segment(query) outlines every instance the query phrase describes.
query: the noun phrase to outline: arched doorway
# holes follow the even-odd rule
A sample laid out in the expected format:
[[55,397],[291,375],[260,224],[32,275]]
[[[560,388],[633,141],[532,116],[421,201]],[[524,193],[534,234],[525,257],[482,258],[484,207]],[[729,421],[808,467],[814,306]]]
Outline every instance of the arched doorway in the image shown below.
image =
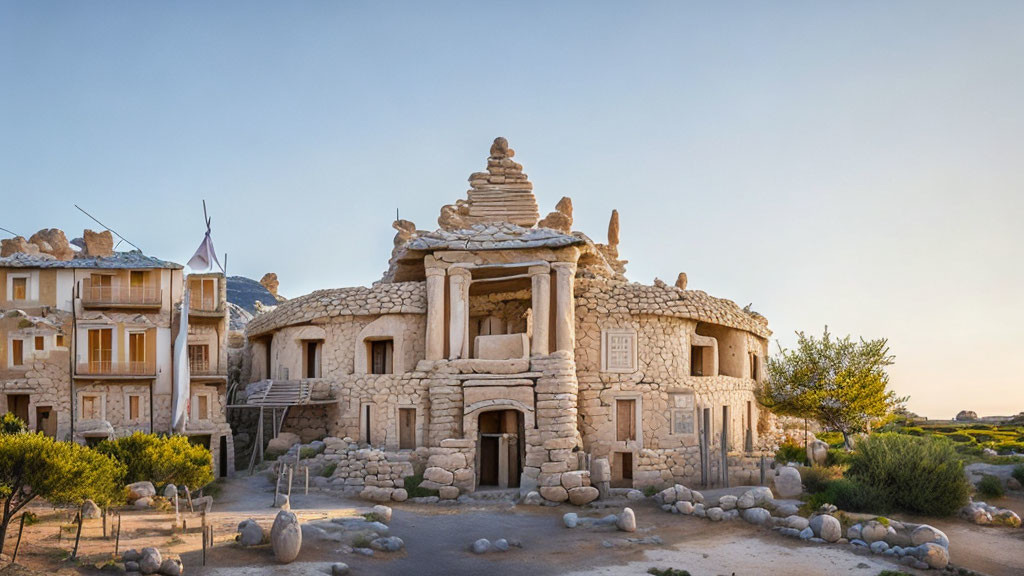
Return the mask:
[[488,487],[503,488],[518,487],[523,461],[525,457],[525,434],[523,413],[513,409],[484,411],[478,415],[477,486],[484,488]]

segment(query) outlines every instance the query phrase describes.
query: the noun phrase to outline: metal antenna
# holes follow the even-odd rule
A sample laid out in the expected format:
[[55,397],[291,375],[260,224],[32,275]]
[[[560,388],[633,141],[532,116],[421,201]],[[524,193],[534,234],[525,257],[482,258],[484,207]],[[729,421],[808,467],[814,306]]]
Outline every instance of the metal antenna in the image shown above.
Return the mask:
[[6,232],[7,233],[11,235],[16,237],[20,235],[5,228],[0,227],[0,231]]
[[76,204],[75,203],[74,207],[101,226],[115,235],[123,241],[141,252],[143,250],[137,246],[126,238],[121,235],[112,229],[101,222]]

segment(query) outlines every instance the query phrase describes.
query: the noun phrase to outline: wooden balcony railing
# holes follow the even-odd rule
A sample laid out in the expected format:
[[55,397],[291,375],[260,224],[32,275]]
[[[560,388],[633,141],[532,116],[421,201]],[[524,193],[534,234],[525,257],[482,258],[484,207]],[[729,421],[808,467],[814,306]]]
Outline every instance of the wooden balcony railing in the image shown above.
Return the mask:
[[148,361],[91,361],[77,364],[77,375],[103,376],[155,376],[156,372],[156,367],[154,362]]
[[212,376],[225,375],[226,371],[219,368],[216,363],[212,363],[208,360],[198,360],[190,359],[189,364],[191,376]]
[[223,310],[218,299],[212,297],[196,298],[194,295],[189,301],[189,308],[191,312],[208,313],[218,313]]
[[112,306],[131,307],[159,307],[162,303],[162,290],[154,287],[122,286],[115,287],[107,286],[93,286],[89,279],[84,279],[82,287],[82,302],[85,307],[99,306],[104,307]]

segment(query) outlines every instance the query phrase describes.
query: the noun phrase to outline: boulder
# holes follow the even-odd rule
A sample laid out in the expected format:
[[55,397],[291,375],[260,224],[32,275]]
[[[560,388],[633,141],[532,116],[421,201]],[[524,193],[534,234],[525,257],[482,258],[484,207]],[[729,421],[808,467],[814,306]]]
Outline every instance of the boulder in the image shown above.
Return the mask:
[[880,554],[884,552],[889,549],[889,545],[884,541],[877,541],[870,544],[869,547],[872,553],[876,554]]
[[825,442],[817,439],[808,443],[806,449],[806,453],[808,461],[812,466],[824,466],[827,459],[827,452],[830,446]]
[[597,488],[590,486],[580,486],[582,487],[573,488],[568,490],[568,498],[571,503],[578,506],[582,506],[590,503],[599,497],[599,492]]
[[860,538],[869,544],[878,541],[885,540],[888,531],[887,527],[877,521],[873,520],[866,523],[862,526]]
[[770,489],[766,487],[758,487],[747,491],[738,498],[736,503],[737,507],[742,510],[757,507],[765,508],[769,507],[773,507],[774,499],[773,495]]
[[392,500],[398,502],[403,502],[407,500],[409,496],[407,490],[403,488],[396,488],[391,495]]
[[163,576],[180,576],[183,572],[181,564],[179,560],[169,558],[162,561],[158,572]]
[[492,545],[490,541],[486,538],[482,538],[477,540],[472,544],[471,548],[474,554],[483,554],[491,550]]
[[71,247],[63,231],[55,228],[40,230],[31,236],[29,242],[41,247],[41,251],[55,257],[56,259],[64,261],[71,260],[74,255],[74,251]]
[[720,497],[719,502],[719,506],[722,510],[727,511],[736,508],[738,499],[736,496],[727,494]]
[[98,233],[91,230],[86,229],[83,234],[84,248],[84,255],[91,257],[108,257],[113,255],[113,235],[108,229]]
[[401,538],[394,536],[390,536],[388,537],[383,537],[377,538],[370,542],[370,547],[375,550],[390,552],[396,552],[400,550],[404,547],[404,542]]
[[87,499],[83,504],[81,510],[83,519],[98,519],[102,517],[102,512],[96,503],[92,499]]
[[722,508],[718,507],[714,507],[710,508],[707,508],[705,512],[707,518],[713,521],[721,521],[724,516],[724,512]]
[[832,516],[826,514],[823,514],[812,517],[809,521],[809,525],[815,536],[821,538],[827,542],[837,542],[842,536],[842,528],[839,520]]
[[143,574],[154,574],[158,572],[162,564],[162,558],[158,549],[152,547],[148,547],[142,549],[138,563],[139,563],[139,571]]
[[634,511],[631,508],[627,507],[623,509],[622,513],[618,515],[618,519],[616,523],[617,528],[621,531],[628,532],[636,532],[636,520]]
[[700,503],[704,503],[705,501],[703,494],[696,490],[691,490],[692,501],[696,504]]
[[861,539],[862,524],[858,523],[851,526],[847,531],[847,539],[852,541]]
[[955,417],[955,421],[973,421],[978,419],[978,415],[975,411],[967,410],[960,410]]
[[152,504],[152,498],[148,497],[143,497],[138,499],[134,502],[133,506],[138,509],[144,509],[149,508]]
[[388,506],[380,505],[376,505],[372,507],[372,512],[377,519],[377,520],[385,524],[389,524],[392,516],[392,509]]
[[743,510],[742,515],[743,519],[752,524],[759,525],[765,525],[771,517],[771,515],[769,511],[763,508],[754,507]]
[[152,497],[157,494],[156,490],[152,483],[148,481],[142,481],[127,485],[126,489],[128,493],[128,497],[129,501],[134,501],[141,498],[148,497]]
[[561,484],[567,491],[584,486],[584,471],[569,471],[571,472],[561,473],[560,480]]
[[545,499],[554,502],[563,502],[568,500],[568,491],[561,486],[544,486],[540,487],[540,495]]
[[271,529],[270,540],[275,557],[282,563],[290,563],[296,559],[301,549],[302,541],[302,535],[299,521],[296,515],[288,510],[280,510],[277,515]]
[[994,514],[992,514],[992,524],[1006,526],[1014,528],[1019,528],[1022,524],[1021,518],[1014,511],[1007,509],[1000,509]]
[[575,513],[567,513],[563,515],[562,521],[566,528],[575,528],[578,524],[578,515]]
[[543,504],[543,497],[536,491],[530,491],[522,501],[523,505],[532,505],[534,506]]
[[131,573],[132,572],[139,572],[139,563],[136,561],[124,561],[125,568],[125,572]]
[[706,517],[706,510],[705,505],[701,503],[693,504],[693,515],[697,517]]
[[167,484],[164,488],[162,492],[163,497],[173,502],[174,499],[177,494],[177,487],[173,484]]
[[510,544],[508,540],[503,538],[497,540],[493,543],[493,547],[497,550],[503,552],[510,550]]
[[795,467],[789,466],[784,466],[779,468],[774,478],[774,492],[779,498],[786,499],[794,499],[799,497],[803,493],[802,481],[799,472]]
[[283,510],[290,510],[290,500],[288,495],[283,493],[277,495],[277,499],[275,503],[275,506]]
[[267,445],[266,452],[281,454],[288,452],[292,446],[300,442],[300,437],[296,434],[289,432],[281,432],[277,437],[270,440]]
[[809,526],[799,532],[798,536],[803,540],[809,540],[814,538],[814,533],[811,527]]
[[136,549],[130,549],[122,553],[121,557],[122,561],[127,562],[137,562],[141,559],[141,555]]
[[773,511],[773,514],[780,517],[787,517],[793,515],[798,514],[799,510],[799,506],[795,504],[782,504],[776,506]]
[[805,518],[801,516],[797,515],[791,515],[785,518],[786,526],[789,528],[794,529],[798,531],[802,531],[809,526],[809,521]]
[[441,485],[451,485],[454,481],[454,473],[439,467],[427,467],[424,472],[424,479]]
[[948,539],[942,531],[926,524],[922,524],[913,530],[910,537],[912,545],[917,546],[925,543],[932,542],[937,543],[948,548]]
[[626,499],[632,501],[639,501],[645,498],[644,493],[638,490],[632,489],[626,493]]
[[239,544],[244,547],[250,547],[263,544],[267,539],[267,535],[264,529],[253,519],[247,519],[240,523],[237,528]]
[[931,568],[939,570],[945,569],[949,562],[949,553],[947,549],[935,543],[929,542],[917,547],[918,553],[914,555]]
[[690,515],[694,513],[694,505],[690,502],[685,500],[676,502],[674,506],[679,513],[683,514]]
[[349,566],[344,563],[338,562],[331,565],[331,576],[347,576],[350,571]]

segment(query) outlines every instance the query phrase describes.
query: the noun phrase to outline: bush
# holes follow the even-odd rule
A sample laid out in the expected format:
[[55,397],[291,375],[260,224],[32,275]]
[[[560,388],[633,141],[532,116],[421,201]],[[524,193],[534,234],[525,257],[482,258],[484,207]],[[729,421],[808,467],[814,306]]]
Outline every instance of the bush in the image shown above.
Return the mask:
[[977,492],[981,495],[987,498],[1001,498],[1005,493],[1001,480],[997,476],[985,474],[976,486]]
[[841,432],[824,432],[817,435],[817,439],[825,442],[831,446],[837,448],[845,445],[845,438]]
[[1024,464],[1019,464],[1012,470],[1012,476],[1016,479],[1024,486]]
[[25,423],[14,414],[10,412],[8,412],[0,416],[0,434],[19,434],[27,431],[27,427]]
[[971,486],[965,477],[961,458],[951,441],[935,437],[918,437],[896,434],[877,434],[860,441],[852,456],[848,476],[852,479],[889,495],[892,506],[908,512],[936,516],[951,515],[967,503],[971,492]]
[[170,483],[180,486],[186,486],[191,490],[197,490],[213,481],[211,451],[200,445],[192,444],[187,437],[179,435],[165,436],[137,432],[132,435],[102,442],[96,447],[97,451],[113,458],[125,466],[126,472],[123,479],[124,484],[142,481],[152,481],[155,485],[160,486]]
[[842,477],[844,472],[838,467],[803,467],[799,469],[802,482],[807,492],[814,494],[824,491],[828,484]]
[[439,492],[436,490],[421,488],[420,485],[424,480],[422,473],[417,475],[407,476],[404,479],[404,486],[410,498],[421,497],[438,496]]
[[789,441],[781,443],[775,457],[775,462],[782,464],[793,462],[803,464],[807,464],[806,450],[803,446]]
[[908,435],[917,436],[925,436],[926,432],[922,428],[918,427],[905,427],[898,430],[899,433]]
[[319,454],[316,448],[309,446],[300,449],[299,453],[300,459],[309,459],[314,457]]
[[883,514],[891,511],[891,505],[885,492],[853,480],[842,478],[828,483],[822,491],[808,498],[809,508],[813,510],[826,503],[832,504],[844,511]]
[[947,438],[955,442],[960,443],[975,443],[975,438],[967,434],[959,433],[952,433],[944,435]]
[[832,466],[847,467],[852,459],[852,453],[842,448],[830,448],[827,452],[826,466]]

